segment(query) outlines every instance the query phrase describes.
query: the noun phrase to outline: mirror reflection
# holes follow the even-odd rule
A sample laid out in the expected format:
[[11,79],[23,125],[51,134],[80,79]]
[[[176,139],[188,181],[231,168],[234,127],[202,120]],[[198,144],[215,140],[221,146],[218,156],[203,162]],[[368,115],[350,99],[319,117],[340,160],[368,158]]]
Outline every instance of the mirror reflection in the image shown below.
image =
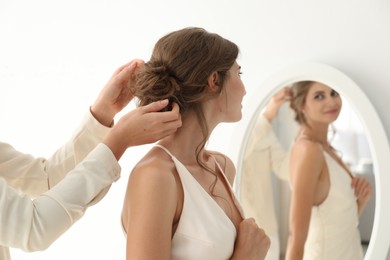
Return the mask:
[[[315,260],[318,254],[328,259],[352,259],[362,259],[371,237],[375,210],[375,185],[373,161],[365,129],[346,98],[340,96],[337,89],[317,81],[299,81],[292,84],[286,88],[277,89],[264,104],[249,134],[242,161],[240,185],[240,200],[248,215],[255,217],[257,222],[271,237],[272,245],[267,259],[284,259],[288,247],[288,253],[302,253],[306,241],[305,256]],[[295,243],[288,243],[289,229],[290,236],[296,234]],[[356,250],[356,244],[362,245],[362,250]],[[318,246],[325,244],[333,247]],[[354,248],[348,252],[347,248]],[[328,237],[324,238],[324,232]]]

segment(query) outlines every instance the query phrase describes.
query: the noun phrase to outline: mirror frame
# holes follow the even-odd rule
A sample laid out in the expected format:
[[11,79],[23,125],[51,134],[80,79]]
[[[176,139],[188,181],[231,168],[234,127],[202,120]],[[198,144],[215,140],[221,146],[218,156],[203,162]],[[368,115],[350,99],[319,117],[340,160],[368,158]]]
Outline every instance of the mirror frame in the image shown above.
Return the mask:
[[[307,62],[289,66],[276,73],[257,89],[249,101],[246,111],[242,114],[250,117],[245,120],[244,116],[236,129],[234,136],[239,137],[232,141],[230,151],[239,153],[236,155],[237,161],[236,166],[237,172],[234,184],[234,189],[239,199],[240,180],[243,157],[250,134],[250,132],[253,127],[258,116],[272,95],[281,88],[295,82],[307,80],[318,81],[335,89],[345,98],[348,100],[352,108],[356,113],[362,123],[364,129],[367,134],[367,138],[372,155],[375,172],[376,197],[374,223],[369,245],[365,254],[365,260],[386,259],[388,253],[390,240],[390,208],[385,203],[385,199],[390,197],[390,188],[386,187],[390,182],[390,149],[388,140],[383,126],[377,113],[372,104],[356,83],[340,71],[328,65],[320,63]],[[264,96],[264,90],[270,90],[268,95]],[[264,97],[259,103],[259,97]]]

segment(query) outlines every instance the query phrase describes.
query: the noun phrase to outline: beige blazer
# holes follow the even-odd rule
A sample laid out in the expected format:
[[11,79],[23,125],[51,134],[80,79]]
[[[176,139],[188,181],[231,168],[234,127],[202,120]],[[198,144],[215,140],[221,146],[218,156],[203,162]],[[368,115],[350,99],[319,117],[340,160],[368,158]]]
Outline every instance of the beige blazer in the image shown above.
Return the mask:
[[250,134],[244,156],[241,176],[240,189],[240,198],[241,204],[247,217],[253,217],[258,225],[265,230],[266,234],[271,235],[277,233],[278,227],[275,212],[271,174],[275,173],[277,177],[283,180],[288,180],[288,166],[286,152],[279,142],[273,131],[270,123],[262,114],[256,122],[254,128]]
[[81,126],[74,133],[71,139],[58,150],[49,159],[35,158],[31,155],[18,152],[12,146],[0,142],[0,260],[11,260],[8,247],[15,247],[27,251],[44,250],[84,214],[86,209],[100,200],[107,192],[111,184],[120,177],[120,166],[109,148],[103,144],[99,144],[110,128],[101,125],[90,113],[85,116]]

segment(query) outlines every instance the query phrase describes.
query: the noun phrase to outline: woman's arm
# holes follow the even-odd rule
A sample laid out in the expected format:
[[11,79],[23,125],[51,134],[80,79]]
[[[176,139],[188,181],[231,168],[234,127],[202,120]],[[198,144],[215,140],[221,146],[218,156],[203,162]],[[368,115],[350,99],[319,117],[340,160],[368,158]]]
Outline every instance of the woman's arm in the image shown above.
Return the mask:
[[321,147],[316,143],[306,140],[299,140],[292,148],[290,160],[290,179],[292,192],[291,195],[291,201],[289,223],[289,234],[286,258],[288,260],[303,260],[305,242],[308,234],[309,226],[311,215],[311,210],[315,200],[315,194],[318,184],[319,178],[324,162],[324,160]]
[[[277,115],[282,105],[291,98],[291,93],[290,88],[284,87],[274,94],[269,101],[264,111],[257,121],[256,124],[251,133],[251,139],[248,143],[246,149],[246,154],[250,154],[256,150],[262,151],[274,144],[277,139],[274,135],[271,124],[273,120]],[[282,155],[283,158],[284,149],[281,149]]]

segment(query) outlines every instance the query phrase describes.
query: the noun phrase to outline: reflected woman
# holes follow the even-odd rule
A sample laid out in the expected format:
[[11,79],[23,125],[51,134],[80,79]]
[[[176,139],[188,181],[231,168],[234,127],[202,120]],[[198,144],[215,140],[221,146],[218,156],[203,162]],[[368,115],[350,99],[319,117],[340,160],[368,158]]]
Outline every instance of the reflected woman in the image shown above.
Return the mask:
[[363,258],[363,252],[358,227],[359,217],[371,197],[371,187],[367,180],[361,177],[355,177],[343,162],[328,140],[328,126],[338,118],[342,105],[341,98],[335,90],[319,82],[304,81],[296,83],[292,86],[292,98],[290,106],[296,113],[295,119],[299,125],[299,130],[290,152],[289,172],[292,191],[289,224],[289,235],[286,259],[291,260],[300,259],[308,259],[312,260],[321,259],[343,260],[348,259],[358,260]]

